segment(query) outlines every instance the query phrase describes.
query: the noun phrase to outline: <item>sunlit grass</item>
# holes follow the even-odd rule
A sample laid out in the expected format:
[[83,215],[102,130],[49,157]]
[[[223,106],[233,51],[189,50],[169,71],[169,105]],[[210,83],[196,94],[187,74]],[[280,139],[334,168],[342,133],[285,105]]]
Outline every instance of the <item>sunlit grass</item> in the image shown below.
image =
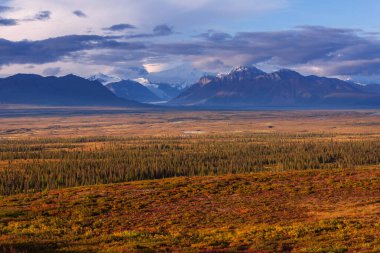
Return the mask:
[[190,252],[208,250],[250,250],[254,252],[344,252],[362,251],[367,252],[378,252],[380,245],[379,236],[380,226],[378,209],[380,204],[379,199],[380,172],[377,168],[364,169],[348,170],[314,170],[279,172],[264,172],[246,175],[236,175],[177,178],[55,190],[32,194],[14,195],[0,198],[0,243],[3,247],[32,252],[49,252],[53,251],[72,252],[115,252],[170,251],[177,250]]

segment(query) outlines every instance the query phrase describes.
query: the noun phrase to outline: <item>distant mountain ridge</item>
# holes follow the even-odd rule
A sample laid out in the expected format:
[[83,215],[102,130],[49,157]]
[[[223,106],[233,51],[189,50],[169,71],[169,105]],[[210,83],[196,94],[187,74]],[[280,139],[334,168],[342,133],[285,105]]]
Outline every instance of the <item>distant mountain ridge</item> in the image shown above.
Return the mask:
[[206,74],[205,72],[193,67],[191,64],[184,64],[175,67],[158,72],[150,73],[144,77],[148,79],[153,83],[165,83],[177,88],[184,89],[189,87],[196,82],[201,77]]
[[132,100],[142,102],[156,102],[161,100],[161,99],[148,89],[148,88],[141,84],[135,81],[131,80],[123,80],[119,82],[111,83],[110,83],[105,86],[117,96],[124,99]]
[[[0,104],[22,104],[84,106],[122,106],[141,107],[143,103],[164,103],[168,106],[218,108],[237,108],[246,109],[259,107],[296,108],[331,108],[372,107],[380,108],[380,85],[374,84],[365,86],[354,83],[332,78],[313,76],[304,76],[294,71],[285,69],[271,73],[267,73],[254,67],[240,66],[227,74],[209,75],[203,76],[198,82],[186,89],[182,90],[169,84],[157,83],[151,83],[147,78],[138,78],[134,80],[126,80],[110,83],[105,86],[98,81],[92,81],[73,75],[69,75],[61,77],[43,77],[38,75],[24,74],[19,74],[5,78],[0,78]],[[105,82],[115,79],[97,75]]]
[[367,91],[363,86],[353,83],[346,82],[338,79],[314,76],[304,76],[294,71],[285,69],[271,73],[267,73],[254,67],[241,66],[234,69],[228,74],[213,76],[204,76],[196,83],[177,97],[170,101],[170,105],[213,107],[236,107],[240,108],[253,107],[333,107],[380,106],[380,94],[374,94]]
[[182,90],[181,86],[177,86],[169,84],[163,83],[152,83],[149,79],[142,77],[137,78],[133,79],[126,79],[124,80],[120,78],[115,76],[99,73],[87,79],[93,81],[98,81],[104,85],[112,92],[117,96],[121,98],[132,100],[144,103],[151,103],[164,102],[168,101],[172,99],[180,94]]
[[183,90],[183,88],[179,86],[174,86],[170,84],[164,83],[153,83],[149,80],[145,78],[139,78],[134,80],[138,82],[147,88],[162,100],[166,100],[167,101],[179,95]]
[[66,106],[142,106],[139,103],[122,99],[117,97],[105,87],[97,81],[92,81],[73,75],[69,75],[61,77],[56,77],[52,76],[48,77],[43,77],[38,75],[28,74],[19,74],[9,77],[0,79],[0,103],[15,104],[59,105]]
[[122,79],[118,77],[109,75],[106,75],[102,73],[98,73],[88,78],[88,80],[93,81],[97,81],[103,84],[104,85],[111,83],[118,82],[122,81]]
[[363,86],[363,88],[366,92],[375,93],[380,93],[380,84],[369,84],[365,86]]
[[201,70],[194,67],[190,64],[183,64],[164,69],[159,71],[152,72],[148,72],[146,68],[143,66],[126,67],[118,70],[111,73],[103,74],[105,73],[98,73],[88,78],[90,80],[97,80],[105,85],[111,83],[118,82],[124,80],[131,80],[144,79],[149,80],[150,83],[155,84],[166,84],[174,88],[179,90],[187,88],[199,80],[205,73],[210,73]]

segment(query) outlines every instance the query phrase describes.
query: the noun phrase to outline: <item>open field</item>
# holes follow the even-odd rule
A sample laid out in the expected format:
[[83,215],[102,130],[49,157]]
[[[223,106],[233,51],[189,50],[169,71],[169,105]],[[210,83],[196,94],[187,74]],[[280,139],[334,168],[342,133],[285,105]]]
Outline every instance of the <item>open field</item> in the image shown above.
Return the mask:
[[380,171],[376,169],[357,169],[345,170],[337,169],[274,173],[269,172],[244,175],[233,175],[206,177],[179,178],[75,188],[38,193],[9,196],[0,198],[0,242],[6,251],[15,252],[146,252],[161,251],[194,252],[198,251],[211,252],[222,250],[259,252],[380,252]]
[[380,115],[378,111],[201,111],[123,111],[103,108],[69,111],[65,108],[43,108],[39,113],[31,115],[21,107],[15,109],[24,111],[17,115],[4,113],[0,118],[0,252],[245,252],[380,252]]
[[0,106],[0,139],[55,137],[102,136],[148,136],[207,134],[255,133],[309,133],[346,134],[359,134],[367,136],[372,135],[380,136],[380,110],[334,111],[193,111],[159,110],[153,111],[116,108],[35,108],[29,109],[10,106]]

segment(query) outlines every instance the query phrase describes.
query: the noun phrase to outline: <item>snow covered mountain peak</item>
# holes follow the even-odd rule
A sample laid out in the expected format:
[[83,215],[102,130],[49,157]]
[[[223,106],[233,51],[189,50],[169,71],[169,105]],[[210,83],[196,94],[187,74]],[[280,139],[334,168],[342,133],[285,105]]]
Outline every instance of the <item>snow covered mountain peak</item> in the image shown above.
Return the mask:
[[139,78],[133,79],[133,81],[135,81],[145,86],[149,85],[152,83],[146,78],[141,77]]
[[106,85],[110,83],[118,82],[122,81],[122,79],[116,76],[108,75],[102,73],[98,73],[88,78],[88,80],[93,81],[98,81],[104,85]]

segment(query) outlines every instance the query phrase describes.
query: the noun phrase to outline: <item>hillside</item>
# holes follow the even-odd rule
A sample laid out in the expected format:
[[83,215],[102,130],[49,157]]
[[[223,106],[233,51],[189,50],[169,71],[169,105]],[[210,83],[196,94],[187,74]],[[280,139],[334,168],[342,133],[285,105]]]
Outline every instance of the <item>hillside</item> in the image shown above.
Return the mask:
[[137,101],[140,102],[156,102],[162,100],[152,92],[146,87],[139,83],[135,81],[129,80],[124,80],[119,82],[107,84],[106,87],[111,91],[117,96],[124,99]]
[[100,83],[96,81],[90,81],[74,75],[69,75],[62,77],[44,77],[36,75],[22,74],[18,74],[7,78],[0,79],[0,103],[5,104],[31,104],[42,105],[89,106],[97,105],[114,106],[141,106],[138,103],[121,99],[117,97]]
[[98,115],[0,117],[0,251],[9,253],[80,252],[249,252],[263,253],[276,252],[379,252],[379,231],[380,137],[379,130],[380,118],[377,111],[274,111],[152,112],[133,110],[133,113]]
[[43,193],[15,195],[0,198],[0,247],[5,252],[168,252],[174,251],[205,252],[216,252],[229,250],[266,253],[273,252],[374,252],[380,251],[379,232],[379,198],[378,189],[380,174],[378,169],[358,169],[356,170],[314,170],[205,177],[179,178],[75,188],[42,192]]
[[372,93],[376,93],[380,94],[380,84],[368,84],[370,85],[363,86],[363,90],[365,90],[367,92]]
[[195,84],[170,102],[171,105],[175,105],[234,108],[239,107],[245,108],[256,107],[353,107],[380,106],[380,95],[368,93],[362,89],[362,86],[337,79],[313,76],[303,76],[295,71],[287,70],[282,70],[271,73],[266,73],[254,67],[240,67],[234,69],[226,75],[210,76],[203,77]]

